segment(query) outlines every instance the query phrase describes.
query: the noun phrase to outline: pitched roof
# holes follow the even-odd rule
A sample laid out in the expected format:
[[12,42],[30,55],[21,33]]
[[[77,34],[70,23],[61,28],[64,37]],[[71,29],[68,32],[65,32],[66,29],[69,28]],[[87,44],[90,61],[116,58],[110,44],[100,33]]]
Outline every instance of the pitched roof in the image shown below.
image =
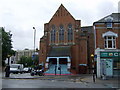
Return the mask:
[[109,15],[93,23],[105,22],[107,21],[105,19],[109,17],[112,17],[113,19],[112,23],[113,22],[120,22],[120,13],[113,13]]
[[53,46],[50,51],[48,56],[51,57],[57,57],[70,56],[70,47],[68,46]]
[[62,3],[60,6],[52,17],[50,21],[49,22],[56,16],[67,16],[70,15],[75,21],[75,19],[70,13],[63,5]]

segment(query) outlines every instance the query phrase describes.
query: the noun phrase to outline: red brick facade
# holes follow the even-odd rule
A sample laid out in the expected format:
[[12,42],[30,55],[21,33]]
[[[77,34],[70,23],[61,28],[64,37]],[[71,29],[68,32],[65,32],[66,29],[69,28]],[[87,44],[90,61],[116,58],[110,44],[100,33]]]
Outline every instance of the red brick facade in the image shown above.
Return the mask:
[[108,76],[111,77],[116,76],[118,75],[119,77],[120,73],[120,69],[119,67],[120,63],[119,59],[120,61],[120,53],[119,55],[120,51],[120,26],[119,28],[120,24],[120,13],[113,13],[99,20],[93,24],[95,28],[94,27],[95,35],[95,55],[97,56],[96,60],[97,64],[96,62],[97,72],[97,77],[102,77],[104,74],[106,78]]
[[[117,34],[116,41],[116,48],[114,49],[120,49],[120,28],[119,30],[120,23],[119,25],[118,21],[112,21],[112,28],[107,28],[107,24],[108,22],[104,19],[106,18],[102,19],[102,22],[99,21],[94,23],[96,38],[95,36],[96,40],[95,39],[96,43],[96,48],[105,49],[105,48],[104,44],[105,46],[105,41],[103,40],[105,40],[102,36],[103,34],[109,31],[114,33]],[[112,14],[111,15],[111,16],[116,14],[114,13]]]
[[[51,49],[51,47],[56,46],[70,46],[70,50],[71,66],[70,70],[71,72],[73,71],[77,73],[88,73],[88,67],[89,69],[91,65],[90,54],[94,53],[94,38],[93,33],[87,33],[87,34],[81,30],[81,21],[79,20],[75,20],[73,16],[69,13],[63,5],[61,5],[51,19],[48,23],[44,24],[44,35],[40,40],[40,50],[39,59],[39,63],[44,63],[44,65],[45,65],[47,57],[49,56],[49,53]],[[59,37],[60,37],[59,31],[60,29],[60,25],[63,25],[64,27],[64,39],[60,41]],[[72,38],[70,37],[68,37],[68,25],[71,24],[72,26]],[[55,27],[55,41],[54,39],[51,35],[52,26],[54,25]],[[78,66],[81,64],[82,66],[82,64],[86,65],[84,69],[84,70]],[[70,38],[71,38],[71,40],[67,39]],[[51,39],[53,38],[53,42]],[[91,43],[91,45],[88,44]]]

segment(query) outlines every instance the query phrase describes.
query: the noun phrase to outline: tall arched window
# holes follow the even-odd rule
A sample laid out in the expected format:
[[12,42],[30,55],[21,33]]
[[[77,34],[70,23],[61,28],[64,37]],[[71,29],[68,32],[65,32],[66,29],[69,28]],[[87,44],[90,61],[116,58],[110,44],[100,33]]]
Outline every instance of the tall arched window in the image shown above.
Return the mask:
[[62,41],[64,41],[64,29],[63,25],[60,25],[59,35],[59,39],[60,43]]
[[51,42],[55,42],[55,41],[56,37],[55,39],[56,34],[55,25],[52,25],[51,36]]
[[72,41],[73,39],[73,35],[72,24],[68,24],[68,41]]

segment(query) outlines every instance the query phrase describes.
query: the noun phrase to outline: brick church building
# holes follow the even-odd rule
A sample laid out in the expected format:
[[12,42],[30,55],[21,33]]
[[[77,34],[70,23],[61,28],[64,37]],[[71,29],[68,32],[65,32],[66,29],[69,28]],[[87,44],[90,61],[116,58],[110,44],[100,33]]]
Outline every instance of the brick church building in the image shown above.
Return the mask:
[[68,72],[73,73],[77,73],[81,74],[90,73],[91,71],[91,65],[92,61],[90,57],[91,54],[94,54],[94,33],[93,28],[92,26],[82,27],[81,26],[81,20],[76,20],[62,4],[60,6],[48,23],[45,23],[44,26],[44,34],[42,38],[40,40],[40,45],[39,62],[41,65],[42,63],[46,72],[46,73],[50,73],[54,74],[54,73],[58,74],[59,72],[59,70],[61,70],[60,74],[68,74]]

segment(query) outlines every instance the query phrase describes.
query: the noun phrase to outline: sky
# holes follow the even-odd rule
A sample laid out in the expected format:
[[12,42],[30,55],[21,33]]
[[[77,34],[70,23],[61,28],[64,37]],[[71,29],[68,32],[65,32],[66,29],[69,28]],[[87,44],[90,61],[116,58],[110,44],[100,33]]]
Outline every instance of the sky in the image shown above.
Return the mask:
[[33,27],[37,28],[36,29],[36,33],[35,48],[38,48],[39,50],[39,42],[44,33],[44,23],[48,23],[54,14],[61,4],[63,4],[66,9],[70,12],[75,19],[80,20],[81,20],[81,26],[89,26],[93,25],[93,22],[97,21],[104,17],[113,13],[118,13],[118,3],[120,0],[0,0],[0,27],[4,27],[6,31],[11,31],[12,37],[12,41],[13,49],[16,50],[23,50],[26,48],[30,49],[34,49],[34,31]]

